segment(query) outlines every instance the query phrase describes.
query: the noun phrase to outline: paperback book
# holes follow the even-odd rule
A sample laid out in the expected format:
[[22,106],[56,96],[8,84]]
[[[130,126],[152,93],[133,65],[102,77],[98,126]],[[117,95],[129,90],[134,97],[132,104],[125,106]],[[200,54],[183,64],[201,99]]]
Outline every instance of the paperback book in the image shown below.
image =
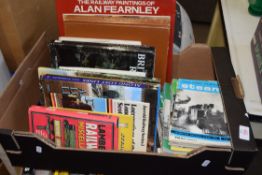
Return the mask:
[[100,115],[96,115],[93,113],[83,113],[75,111],[70,111],[61,109],[51,108],[37,106],[33,106],[29,108],[29,127],[31,132],[38,134],[45,138],[55,142],[57,146],[62,147],[67,147],[85,149],[91,149],[114,150],[118,150],[118,118],[114,116],[104,114],[104,116]]
[[183,145],[188,145],[192,144],[196,145],[217,146],[221,146],[230,147],[231,145],[227,125],[225,112],[218,82],[214,81],[191,80],[187,79],[179,79],[173,90],[175,92],[174,103],[172,111],[172,115],[170,121],[169,143],[174,145],[178,143]]

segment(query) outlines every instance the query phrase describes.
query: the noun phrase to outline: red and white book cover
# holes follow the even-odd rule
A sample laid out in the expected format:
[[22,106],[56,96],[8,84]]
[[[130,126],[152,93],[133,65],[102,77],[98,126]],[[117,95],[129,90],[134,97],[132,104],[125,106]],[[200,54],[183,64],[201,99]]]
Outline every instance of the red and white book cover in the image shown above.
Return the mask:
[[167,77],[167,81],[170,82],[172,78],[172,63],[173,49],[174,31],[176,4],[176,0],[56,0],[56,5],[57,17],[59,29],[59,35],[64,37],[64,28],[63,15],[68,14],[82,14],[80,15],[89,14],[99,14],[122,15],[133,15],[140,16],[138,15],[159,16],[170,16],[170,36],[168,58]]
[[67,147],[85,149],[118,150],[118,119],[117,117],[105,114],[99,114],[84,112],[66,110],[46,107],[37,106],[33,106],[29,108],[29,127],[31,132],[38,134],[45,138],[53,141],[57,146],[62,147]]

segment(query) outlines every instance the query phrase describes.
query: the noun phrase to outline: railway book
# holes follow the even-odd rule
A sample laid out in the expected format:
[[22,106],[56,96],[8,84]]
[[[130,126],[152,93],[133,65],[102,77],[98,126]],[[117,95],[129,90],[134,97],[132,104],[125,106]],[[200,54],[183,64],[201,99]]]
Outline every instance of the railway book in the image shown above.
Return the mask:
[[89,113],[85,113],[54,108],[50,108],[38,106],[31,106],[28,111],[29,115],[29,127],[31,132],[38,134],[45,138],[55,142],[57,146],[63,147],[67,147],[85,149],[91,149],[114,150],[118,150],[118,118],[114,116],[104,114],[104,116]]
[[147,148],[148,136],[149,120],[149,116],[150,104],[148,103],[132,101],[125,100],[111,99],[109,101],[109,112],[112,113],[131,115],[133,116],[134,125],[133,134],[133,142],[132,140],[133,151],[140,151],[145,152],[150,148]]
[[193,80],[185,79],[178,79],[175,88],[174,104],[172,110],[172,114],[170,118],[169,139],[169,144],[180,144],[188,145],[192,144],[196,145],[215,146],[222,146],[229,147],[231,146],[229,132],[228,132],[226,116],[218,82],[214,81]]
[[154,47],[143,46],[112,44],[93,43],[83,42],[60,41],[56,41],[49,43],[52,61],[55,67],[64,66],[73,67],[96,68],[114,70],[128,71],[145,73],[147,77],[152,78],[154,75],[155,51]]

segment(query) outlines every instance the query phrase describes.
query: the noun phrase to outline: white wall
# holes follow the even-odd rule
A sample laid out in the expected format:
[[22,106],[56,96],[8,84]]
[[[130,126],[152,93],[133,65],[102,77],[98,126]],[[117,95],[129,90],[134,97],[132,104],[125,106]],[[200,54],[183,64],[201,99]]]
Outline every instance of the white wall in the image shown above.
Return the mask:
[[7,67],[1,51],[0,49],[0,93],[2,92],[8,82],[11,77],[10,73]]

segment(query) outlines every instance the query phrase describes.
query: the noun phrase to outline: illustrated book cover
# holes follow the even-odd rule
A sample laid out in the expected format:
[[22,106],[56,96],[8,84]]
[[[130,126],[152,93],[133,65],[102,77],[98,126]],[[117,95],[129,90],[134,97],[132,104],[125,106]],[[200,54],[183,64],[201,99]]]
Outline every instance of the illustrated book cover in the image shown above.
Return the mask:
[[214,81],[193,80],[185,79],[178,79],[176,89],[171,91],[176,91],[174,98],[174,103],[172,111],[172,115],[170,119],[169,138],[169,144],[175,143],[192,144],[198,145],[219,146],[230,146],[230,138],[227,126],[226,116],[218,82]]
[[121,151],[133,151],[133,146],[132,142],[133,138],[133,115],[122,114],[116,113],[102,112],[90,111],[75,109],[65,108],[61,108],[65,111],[74,111],[86,114],[93,114],[100,117],[107,116],[105,117],[112,116],[117,117],[118,119],[118,150]]
[[104,114],[104,116],[87,113],[83,113],[75,111],[71,111],[60,109],[43,107],[39,106],[33,106],[29,108],[29,127],[31,132],[38,134],[45,138],[55,142],[56,145],[62,147],[68,147],[84,149],[91,149],[114,150],[118,150],[118,118],[116,117]]

